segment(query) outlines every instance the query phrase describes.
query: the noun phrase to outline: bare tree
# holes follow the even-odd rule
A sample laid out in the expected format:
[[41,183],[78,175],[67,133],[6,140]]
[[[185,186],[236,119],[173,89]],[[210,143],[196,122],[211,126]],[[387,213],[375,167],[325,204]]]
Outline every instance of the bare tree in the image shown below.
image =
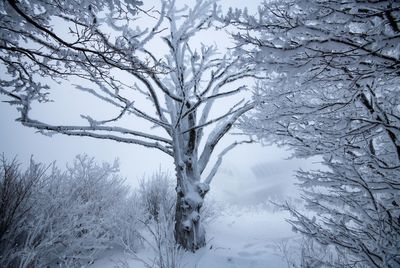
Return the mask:
[[[156,21],[151,28],[140,30],[135,25],[139,1],[116,1],[52,2],[37,1],[21,2],[8,0],[1,3],[1,45],[0,60],[7,69],[7,76],[1,78],[0,92],[11,98],[10,103],[18,106],[20,113],[19,121],[25,126],[34,128],[45,134],[57,133],[111,140],[157,149],[174,158],[177,183],[177,196],[175,237],[178,243],[185,248],[193,251],[205,245],[205,234],[200,221],[200,207],[224,155],[240,142],[235,142],[220,153],[215,164],[209,168],[209,174],[204,174],[215,148],[221,139],[232,127],[239,117],[255,106],[244,99],[232,105],[221,115],[210,116],[214,103],[248,89],[242,80],[255,75],[253,69],[238,57],[224,50],[221,55],[215,45],[195,44],[194,37],[200,32],[212,29],[214,20],[215,4],[212,0],[199,1],[191,8],[177,9],[174,0],[162,0],[160,9],[155,12],[139,11],[143,15]],[[91,88],[79,86],[80,90],[90,93],[94,97],[118,109],[118,114],[112,119],[96,120],[89,116],[84,116],[88,123],[84,125],[55,125],[32,118],[30,112],[33,102],[47,102],[49,87],[40,83],[36,79],[50,76],[56,79],[74,76],[93,82]],[[152,131],[120,126],[121,118],[137,117],[161,129],[159,135]],[[165,56],[159,56],[159,51],[151,51],[148,42],[158,40],[165,43],[169,51]],[[49,25],[60,19],[69,30],[59,32]],[[144,97],[154,111],[144,110],[134,101]],[[205,128],[216,126],[204,140]]]
[[[399,205],[400,181],[400,76],[400,32],[399,28],[400,4],[395,1],[321,1],[290,1],[266,2],[260,7],[258,15],[253,17],[244,12],[231,10],[226,19],[248,30],[235,35],[240,51],[264,69],[269,69],[269,80],[259,84],[256,90],[257,109],[254,114],[243,120],[242,125],[245,130],[265,141],[289,146],[295,150],[294,155],[299,157],[322,156],[326,171],[300,171],[297,176],[301,181],[307,206],[316,217],[305,215],[289,205],[283,205],[295,216],[289,222],[299,231],[322,245],[332,245],[337,251],[336,256],[346,256],[346,258],[334,259],[325,265],[336,267],[398,267],[400,263],[400,209]],[[315,260],[320,256],[312,256]]]

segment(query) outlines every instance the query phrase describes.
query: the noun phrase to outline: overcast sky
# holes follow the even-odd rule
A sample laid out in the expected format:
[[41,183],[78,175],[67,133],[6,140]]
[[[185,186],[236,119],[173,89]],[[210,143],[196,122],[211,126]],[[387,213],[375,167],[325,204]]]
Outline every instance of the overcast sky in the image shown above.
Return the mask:
[[[166,170],[173,174],[172,158],[156,150],[104,140],[97,140],[89,138],[64,136],[59,134],[51,137],[44,136],[29,128],[24,127],[14,120],[19,116],[14,108],[5,103],[0,103],[0,122],[1,126],[0,135],[0,150],[9,159],[15,156],[25,165],[32,154],[37,161],[49,163],[55,160],[62,166],[73,159],[75,155],[85,153],[94,157],[99,161],[112,161],[116,158],[120,159],[121,174],[127,178],[128,183],[134,186],[137,185],[137,180],[145,174],[149,175],[155,170],[159,168]],[[300,167],[311,166],[313,161],[295,160],[284,160],[290,153],[275,147],[263,147],[257,143],[252,145],[244,145],[231,151],[227,156],[213,182],[212,189],[213,195],[221,199],[233,201],[238,199],[251,204],[275,194],[286,194],[293,191],[293,170]],[[72,85],[51,83],[51,97],[56,101],[47,104],[34,106],[33,113],[37,118],[43,118],[56,124],[57,120],[84,123],[78,114],[89,114],[96,106],[96,113],[103,113],[106,117],[113,113],[104,108],[102,103],[95,101],[89,96],[74,89]],[[251,1],[229,0],[230,1],[220,1],[226,11],[228,5],[241,8],[247,5],[250,11],[255,11],[259,1]],[[207,43],[207,37],[215,41],[217,36],[201,36],[203,42]],[[140,124],[136,122],[131,122],[129,127],[140,129]],[[225,138],[223,144],[228,144],[235,139],[231,136]],[[144,1],[147,5],[151,6],[153,1]],[[0,100],[6,100],[5,96],[0,96]],[[190,5],[190,1],[177,1],[186,2]]]

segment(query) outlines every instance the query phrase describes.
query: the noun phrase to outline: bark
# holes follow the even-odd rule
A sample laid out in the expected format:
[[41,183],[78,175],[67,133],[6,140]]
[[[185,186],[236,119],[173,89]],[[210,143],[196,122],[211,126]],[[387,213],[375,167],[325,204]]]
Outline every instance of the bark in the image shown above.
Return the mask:
[[187,201],[190,198],[187,196],[185,197],[178,193],[177,197],[176,212],[175,217],[176,221],[175,226],[175,239],[177,243],[185,249],[194,252],[198,249],[206,245],[205,237],[205,233],[204,228],[201,222],[200,211],[201,205],[194,204],[194,206],[189,205]]
[[204,198],[209,189],[207,184],[200,183],[197,178],[187,178],[184,180],[177,174],[178,178],[177,179],[178,183],[176,188],[177,198],[175,216],[175,239],[177,243],[185,249],[194,252],[198,249],[206,245],[206,240],[205,231],[201,219],[200,211],[203,204]]

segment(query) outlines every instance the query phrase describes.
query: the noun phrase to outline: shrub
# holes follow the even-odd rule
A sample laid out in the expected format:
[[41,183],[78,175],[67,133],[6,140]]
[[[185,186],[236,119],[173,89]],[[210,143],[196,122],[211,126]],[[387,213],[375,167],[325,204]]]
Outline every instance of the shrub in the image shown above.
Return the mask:
[[138,200],[145,213],[148,218],[148,220],[153,219],[158,222],[159,220],[160,209],[168,215],[174,215],[174,212],[176,200],[176,195],[168,173],[158,170],[149,179],[143,178],[141,179],[138,191]]
[[0,267],[45,267],[52,264],[57,264],[64,267],[79,266],[93,261],[99,253],[108,248],[119,238],[115,221],[115,208],[124,206],[128,195],[128,188],[124,185],[124,181],[117,175],[118,169],[117,161],[112,165],[105,163],[101,165],[96,164],[93,158],[85,156],[77,156],[72,165],[64,173],[53,164],[50,170],[32,161],[26,172],[21,175],[19,165],[14,161],[9,164],[3,160],[3,167],[1,175],[1,197],[7,197],[10,192],[16,192],[15,198],[1,204],[1,213],[2,225],[6,226],[6,230],[2,231],[0,245],[2,252]]

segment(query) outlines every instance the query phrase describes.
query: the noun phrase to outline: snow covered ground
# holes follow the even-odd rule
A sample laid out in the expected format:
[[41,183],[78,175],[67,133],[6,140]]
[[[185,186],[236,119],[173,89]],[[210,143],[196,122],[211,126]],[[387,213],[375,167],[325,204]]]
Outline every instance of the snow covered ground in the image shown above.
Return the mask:
[[203,254],[199,260],[198,267],[250,267],[254,268],[263,267],[286,267],[281,257],[277,255],[277,246],[279,242],[293,236],[290,226],[284,222],[284,217],[288,216],[281,213],[272,213],[265,210],[255,209],[242,209],[228,212],[226,216],[218,218],[209,228],[209,236],[211,240],[208,245],[213,249],[208,248],[197,254]]
[[[277,247],[280,242],[294,239],[296,236],[291,230],[290,226],[283,220],[289,215],[281,212],[272,212],[261,208],[239,207],[230,207],[225,209],[224,213],[213,221],[207,228],[207,237],[208,243],[206,247],[194,253],[184,253],[180,262],[181,267],[196,268],[263,268],[267,267],[276,268],[287,267],[287,266]],[[124,254],[121,252],[110,252],[110,254],[97,261],[89,267],[94,268],[116,267],[127,268],[140,268],[145,267],[140,261],[136,260],[128,254]],[[139,257],[148,261],[155,257],[144,249],[138,253]]]

